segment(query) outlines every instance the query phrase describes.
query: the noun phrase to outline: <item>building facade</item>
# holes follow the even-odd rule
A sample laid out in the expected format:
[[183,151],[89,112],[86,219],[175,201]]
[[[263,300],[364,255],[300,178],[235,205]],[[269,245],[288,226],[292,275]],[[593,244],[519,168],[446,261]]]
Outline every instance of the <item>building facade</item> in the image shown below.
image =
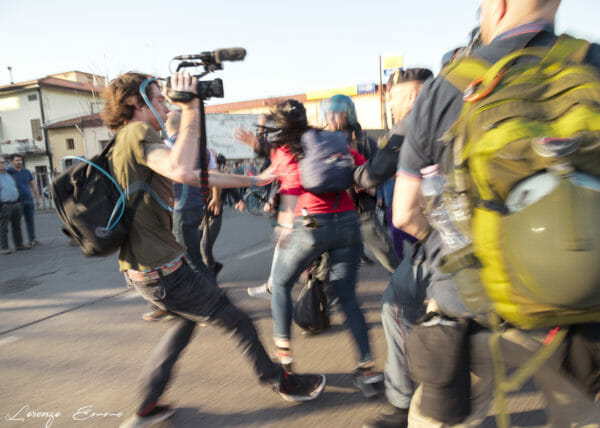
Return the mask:
[[92,115],[84,116],[53,123],[46,126],[51,156],[55,171],[60,173],[73,164],[73,159],[65,159],[69,156],[78,156],[88,159],[100,153],[110,140],[112,134],[103,124],[99,114],[97,113]]
[[323,101],[336,94],[342,94],[350,96],[355,104],[357,117],[363,129],[372,129],[376,130],[389,128],[387,117],[385,101],[380,91],[379,85],[369,84],[314,91],[309,91],[303,94],[296,94],[287,96],[267,98],[207,106],[206,114],[255,114],[268,113],[273,106],[288,99],[295,99],[303,103],[306,109],[308,119],[310,124],[317,127],[325,127],[326,121],[322,114],[322,107]]
[[99,95],[105,84],[104,77],[77,71],[72,71],[44,77],[40,79],[0,86],[0,155],[8,159],[14,152],[23,155],[26,167],[37,174],[49,174],[57,169],[48,136],[48,125],[76,117],[87,116],[101,111],[102,105]]

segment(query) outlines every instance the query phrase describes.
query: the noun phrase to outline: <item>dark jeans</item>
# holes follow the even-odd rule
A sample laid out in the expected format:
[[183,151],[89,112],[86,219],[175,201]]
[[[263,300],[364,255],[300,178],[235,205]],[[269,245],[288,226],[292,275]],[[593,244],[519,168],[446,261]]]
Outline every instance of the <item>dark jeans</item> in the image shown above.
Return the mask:
[[202,259],[204,263],[210,270],[214,272],[215,265],[215,261],[213,253],[213,246],[220,232],[222,223],[222,211],[218,216],[209,215],[202,223],[202,236],[200,246],[200,250],[202,255]]
[[[141,410],[158,401],[170,378],[172,369],[180,354],[187,345],[198,322],[208,322],[231,334],[243,355],[249,359],[256,373],[261,381],[277,382],[282,374],[282,368],[271,360],[261,343],[256,330],[250,318],[230,302],[224,291],[219,288],[213,275],[205,275],[192,269],[185,263],[178,269],[169,275],[155,280],[143,282],[132,281],[125,275],[127,283],[136,289],[142,297],[159,307],[170,311],[178,316],[173,325],[162,338],[154,350],[142,374],[142,402],[139,408]],[[215,354],[215,358],[223,357]]]
[[16,247],[22,246],[21,222],[21,208],[19,202],[12,203],[6,203],[1,206],[0,211],[0,249],[8,249],[8,225],[10,221],[12,232],[13,240]]
[[22,214],[25,220],[29,242],[30,242],[36,239],[35,234],[34,218],[35,206],[33,200],[29,199],[30,200],[25,200],[21,201]]
[[193,269],[206,274],[210,273],[202,258],[200,247],[201,246],[202,234],[201,226],[204,215],[204,210],[200,208],[183,210],[173,212],[173,232],[178,242],[185,246],[186,250],[186,257]]

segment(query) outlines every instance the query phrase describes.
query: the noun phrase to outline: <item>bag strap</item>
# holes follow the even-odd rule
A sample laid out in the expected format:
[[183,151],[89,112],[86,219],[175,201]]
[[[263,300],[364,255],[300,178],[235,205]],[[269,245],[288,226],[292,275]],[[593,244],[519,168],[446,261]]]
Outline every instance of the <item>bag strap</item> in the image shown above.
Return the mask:
[[115,143],[116,139],[116,135],[117,134],[113,135],[107,144],[100,153],[100,155],[98,156],[104,157],[108,157],[110,151],[113,147]]
[[499,428],[510,428],[510,419],[506,407],[506,394],[513,391],[520,389],[526,381],[532,377],[553,355],[564,341],[568,332],[568,328],[560,327],[555,329],[554,334],[547,336],[547,340],[543,344],[537,352],[508,377],[506,375],[504,363],[502,356],[500,341],[502,333],[501,320],[496,313],[490,313],[488,320],[492,330],[492,334],[488,343],[492,360],[494,383],[494,398],[497,411],[496,419],[496,423]]
[[[132,222],[136,210],[143,196],[144,190],[151,194],[154,193],[150,184],[154,174],[154,171],[150,169],[150,172],[144,182],[135,182],[128,186],[121,194],[121,196],[114,207],[106,227],[109,231],[118,223],[125,212],[125,209],[127,205],[127,197],[133,193],[137,193],[133,201],[129,206],[130,212],[130,219]],[[105,173],[108,177],[120,189],[114,178],[110,175]],[[116,220],[114,222],[113,220],[119,211],[120,212]],[[103,150],[104,155],[106,155]]]
[[475,57],[463,57],[452,62],[445,67],[440,71],[440,75],[462,93],[466,90],[472,82],[482,77],[490,69],[491,64],[482,59]]
[[[135,215],[135,211],[136,211],[138,206],[142,199],[144,192],[143,193],[144,187],[143,187],[139,189],[138,189],[134,200],[130,207],[131,213],[131,217],[132,221]],[[144,183],[146,185],[150,187],[151,189],[151,182],[154,175],[154,171],[150,168],[150,172],[147,178]]]
[[589,42],[566,35],[561,35],[557,40],[550,48],[543,46],[527,47],[515,51],[505,56],[495,63],[480,80],[479,85],[479,89],[473,93],[472,97],[477,98],[478,94],[484,95],[494,88],[506,70],[512,66],[517,60],[523,57],[530,56],[536,57],[540,59],[539,65],[543,67],[549,66],[554,63],[579,63],[583,62],[587,55],[590,46]]
[[540,64],[545,65],[555,62],[582,63],[587,56],[591,44],[585,40],[572,37],[566,34],[562,34],[557,40],[542,60]]

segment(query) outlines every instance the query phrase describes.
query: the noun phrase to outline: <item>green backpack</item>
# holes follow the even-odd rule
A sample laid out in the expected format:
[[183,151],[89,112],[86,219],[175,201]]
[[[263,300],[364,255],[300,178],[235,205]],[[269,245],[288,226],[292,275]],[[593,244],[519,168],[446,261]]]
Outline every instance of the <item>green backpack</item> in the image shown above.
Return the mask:
[[[489,341],[494,373],[494,392],[498,426],[504,428],[511,424],[506,410],[505,393],[519,389],[548,359],[565,339],[569,329],[556,327],[550,331],[544,344],[517,370],[507,377],[500,348],[503,319],[522,330],[600,321],[600,159],[600,74],[596,68],[582,63],[590,46],[588,42],[563,35],[550,47],[529,47],[513,52],[492,65],[473,57],[462,57],[449,64],[439,74],[465,94],[462,113],[443,139],[448,146],[443,167],[447,177],[444,203],[456,228],[471,240],[470,244],[445,256],[441,270],[452,274],[463,302],[476,315],[483,315],[493,332]],[[521,57],[530,57],[531,61],[515,63]]]
[[[459,118],[443,138],[448,147],[443,167],[448,176],[444,201],[454,224],[473,244],[447,255],[442,266],[443,271],[452,273],[464,303],[476,314],[495,314],[517,327],[526,329],[600,321],[600,121],[600,73],[596,68],[583,63],[589,48],[589,42],[563,35],[550,47],[529,47],[513,52],[492,65],[474,57],[459,58],[444,68],[439,74],[465,94],[463,108]],[[515,62],[522,57],[531,57],[531,61]]]

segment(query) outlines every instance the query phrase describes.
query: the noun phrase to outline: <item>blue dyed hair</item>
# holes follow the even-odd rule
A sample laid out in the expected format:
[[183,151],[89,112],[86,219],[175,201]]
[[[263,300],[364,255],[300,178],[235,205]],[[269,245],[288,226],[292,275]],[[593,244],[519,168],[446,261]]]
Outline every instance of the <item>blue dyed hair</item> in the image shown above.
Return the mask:
[[357,119],[356,114],[355,105],[351,98],[348,96],[340,94],[336,94],[328,99],[323,101],[322,110],[324,116],[326,121],[327,115],[329,112],[346,113],[348,120],[349,124],[352,128],[356,127],[357,123]]

